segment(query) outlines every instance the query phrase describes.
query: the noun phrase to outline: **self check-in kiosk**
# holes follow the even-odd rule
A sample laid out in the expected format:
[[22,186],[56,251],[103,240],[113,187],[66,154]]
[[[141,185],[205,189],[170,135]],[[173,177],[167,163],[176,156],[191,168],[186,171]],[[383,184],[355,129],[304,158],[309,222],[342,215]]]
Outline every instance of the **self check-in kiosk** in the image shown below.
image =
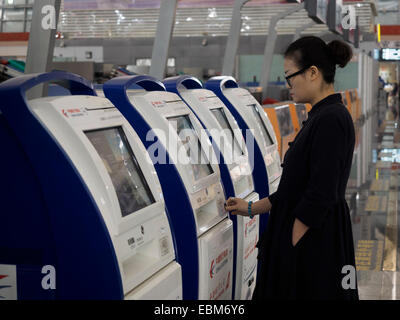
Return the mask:
[[[241,131],[229,110],[219,98],[211,91],[204,88],[199,80],[190,76],[179,76],[166,79],[163,82],[168,91],[177,93],[186,103],[199,119],[215,147],[215,151],[219,156],[219,165],[223,184],[227,197],[239,197],[249,201],[256,201],[260,199],[255,191],[248,153]],[[257,266],[257,250],[255,246],[259,237],[259,216],[251,218],[239,216],[231,216],[234,226],[235,260],[234,277],[235,281],[234,290],[234,299],[251,299],[255,285]]]
[[166,92],[163,83],[149,76],[116,77],[103,85],[104,95],[115,104],[134,128],[149,152],[159,177],[178,247],[185,245],[187,256],[178,261],[182,264],[184,299],[232,299],[233,248],[233,226],[224,208],[225,196],[220,180],[220,172],[217,164],[211,161],[213,150],[208,138],[202,139],[201,124],[190,109],[177,94]]
[[280,103],[278,104],[264,106],[264,110],[267,114],[270,120],[275,132],[277,138],[278,144],[278,148],[281,159],[283,160],[285,154],[289,147],[289,143],[294,140],[297,133],[294,121],[291,110],[290,111],[291,105],[294,109],[294,105],[291,103]]
[[[108,99],[95,96],[92,85],[81,77],[63,72],[54,72],[45,74],[25,75],[0,84],[0,135],[5,153],[13,157],[1,157],[0,162],[3,171],[0,194],[2,230],[0,234],[0,273],[4,282],[0,288],[0,296],[5,297],[1,289],[6,287],[8,297],[23,299],[182,299],[182,282],[181,267],[175,260],[174,239],[166,212],[162,190],[156,173],[149,156],[136,133],[122,115]],[[27,101],[25,94],[27,90],[37,85],[54,80],[68,82],[72,95],[40,98]],[[54,278],[44,279],[47,270],[54,273]],[[8,278],[16,281],[4,286]]]
[[[279,183],[282,170],[278,150],[278,143],[270,121],[260,105],[248,91],[242,88],[239,88],[237,83],[233,77],[222,76],[211,78],[205,85],[206,89],[213,91],[225,104],[237,122],[247,143],[249,139],[254,141],[254,146],[253,150],[249,151],[249,157],[253,171],[253,178],[255,186],[255,190],[261,199],[276,191]],[[262,215],[260,219],[260,234],[266,227],[268,219],[268,215]]]

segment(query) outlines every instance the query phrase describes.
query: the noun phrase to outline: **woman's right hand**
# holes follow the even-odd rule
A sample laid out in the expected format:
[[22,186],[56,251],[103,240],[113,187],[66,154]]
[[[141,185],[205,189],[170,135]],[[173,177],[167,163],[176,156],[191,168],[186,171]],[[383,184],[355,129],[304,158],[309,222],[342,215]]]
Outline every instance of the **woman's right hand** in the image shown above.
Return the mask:
[[248,216],[248,202],[242,199],[238,198],[231,197],[226,201],[225,208],[226,210],[231,212],[231,214],[235,215]]

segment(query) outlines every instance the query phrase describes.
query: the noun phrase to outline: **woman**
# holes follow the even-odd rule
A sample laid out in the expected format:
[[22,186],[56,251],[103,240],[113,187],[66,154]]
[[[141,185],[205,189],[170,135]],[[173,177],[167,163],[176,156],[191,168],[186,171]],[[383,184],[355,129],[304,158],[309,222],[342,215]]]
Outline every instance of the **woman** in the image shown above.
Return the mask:
[[226,205],[226,209],[237,215],[255,215],[270,212],[269,223],[258,244],[259,273],[253,299],[281,298],[286,299],[358,299],[352,231],[348,205],[345,200],[345,191],[351,166],[355,141],[354,127],[351,116],[342,102],[341,95],[334,93],[334,80],[336,64],[343,68],[352,57],[351,48],[343,42],[335,40],[327,44],[318,37],[304,37],[291,44],[285,52],[284,69],[292,100],[298,103],[310,103],[313,107],[294,141],[290,143],[282,165],[283,169],[281,180],[277,191],[268,197],[250,204],[240,198],[228,198]]

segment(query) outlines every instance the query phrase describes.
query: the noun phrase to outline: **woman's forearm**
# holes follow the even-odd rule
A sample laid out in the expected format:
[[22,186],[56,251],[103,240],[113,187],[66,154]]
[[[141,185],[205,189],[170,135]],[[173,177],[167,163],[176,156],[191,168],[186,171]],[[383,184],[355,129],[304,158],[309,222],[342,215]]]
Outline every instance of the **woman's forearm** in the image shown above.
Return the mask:
[[269,201],[268,197],[266,197],[264,198],[259,200],[253,203],[252,202],[251,211],[253,215],[256,215],[261,214],[269,212],[272,206],[270,201]]

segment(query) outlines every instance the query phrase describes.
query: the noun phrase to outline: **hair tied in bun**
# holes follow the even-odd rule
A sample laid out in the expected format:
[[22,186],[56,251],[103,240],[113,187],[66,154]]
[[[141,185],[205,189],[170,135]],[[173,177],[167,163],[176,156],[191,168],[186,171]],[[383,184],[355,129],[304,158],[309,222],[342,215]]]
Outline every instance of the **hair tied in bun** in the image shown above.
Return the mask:
[[346,43],[342,41],[338,40],[333,40],[327,45],[330,51],[331,55],[334,60],[335,65],[339,65],[339,67],[344,68],[352,58],[353,54],[351,47]]

